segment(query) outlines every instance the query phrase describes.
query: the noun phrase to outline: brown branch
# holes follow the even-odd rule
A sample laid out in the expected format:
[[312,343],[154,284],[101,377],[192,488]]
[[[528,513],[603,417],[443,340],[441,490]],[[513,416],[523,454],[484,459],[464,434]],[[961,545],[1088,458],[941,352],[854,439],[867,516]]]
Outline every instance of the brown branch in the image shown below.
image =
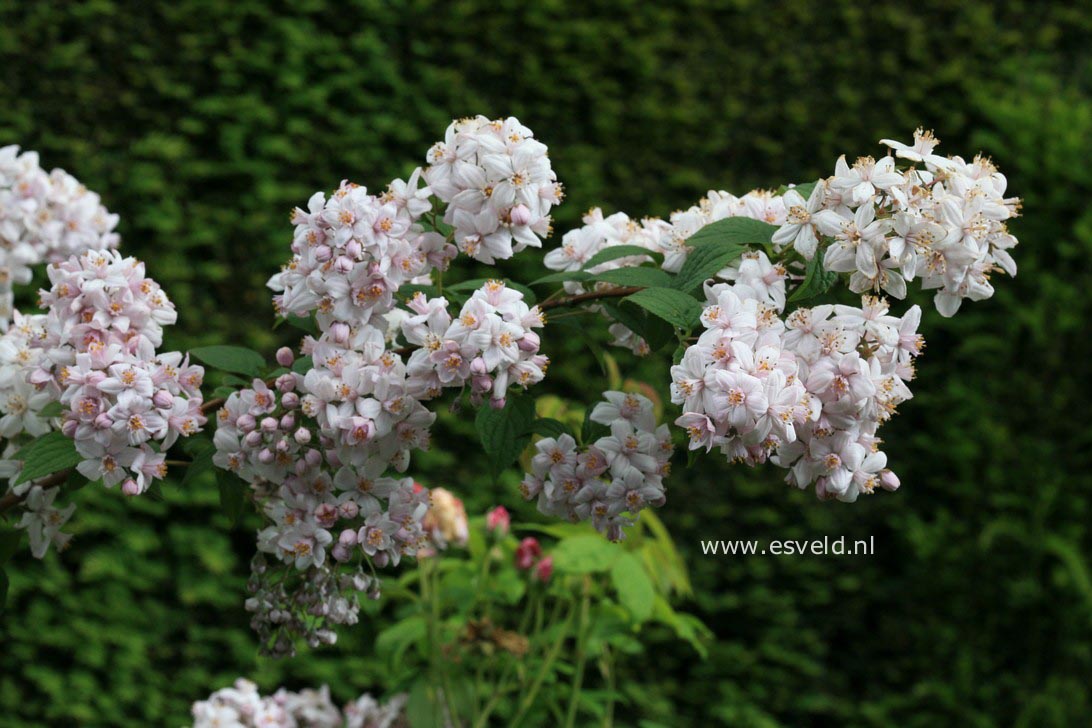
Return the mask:
[[551,308],[573,305],[589,301],[607,298],[616,298],[628,296],[643,289],[635,286],[633,287],[627,287],[613,288],[602,291],[594,291],[570,296],[557,299],[553,301],[545,301],[537,306],[543,310]]

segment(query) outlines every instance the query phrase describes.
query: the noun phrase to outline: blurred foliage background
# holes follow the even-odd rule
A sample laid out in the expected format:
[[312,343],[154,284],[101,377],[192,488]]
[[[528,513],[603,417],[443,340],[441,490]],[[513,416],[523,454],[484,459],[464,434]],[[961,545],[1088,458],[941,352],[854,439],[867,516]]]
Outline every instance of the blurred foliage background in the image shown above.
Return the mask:
[[[1092,431],[1082,419],[1090,410],[1092,194],[1092,13],[1067,3],[955,1],[782,3],[734,2],[362,0],[277,2],[0,0],[0,144],[18,143],[79,177],[120,215],[124,251],[144,258],[181,311],[168,344],[240,343],[270,352],[290,334],[273,323],[265,280],[288,255],[290,208],[345,177],[378,188],[417,165],[454,115],[517,115],[547,144],[568,193],[555,225],[563,232],[590,206],[658,216],[691,204],[710,188],[744,191],[829,175],[838,154],[880,153],[879,137],[908,138],[917,124],[937,130],[945,153],[989,152],[1025,202],[1025,217],[1014,224],[1020,276],[999,282],[995,299],[965,306],[953,321],[928,313],[922,327],[929,343],[912,400],[887,430],[887,448],[904,488],[847,506],[788,489],[774,468],[754,472],[709,458],[675,472],[662,514],[691,568],[696,594],[690,605],[718,637],[705,661],[665,631],[623,667],[621,723],[650,725],[1073,726],[1092,721],[1092,566]],[[268,688],[329,682],[340,700],[389,685],[369,655],[375,627],[362,623],[335,648],[285,663],[257,662],[241,601],[254,532],[228,528],[211,479],[186,490],[165,486],[165,501],[125,501],[112,491],[81,490],[73,546],[62,555],[12,564],[10,608],[0,619],[0,725],[181,725],[192,701],[246,673]],[[447,416],[437,427],[437,448],[414,466],[420,481],[457,490],[474,513],[500,501],[528,516],[510,477],[493,487],[482,458],[442,446],[470,433],[468,424]],[[700,538],[819,538],[876,536],[874,557],[702,557]],[[555,363],[543,390],[592,401],[604,380],[581,342],[557,332],[543,341]],[[666,365],[618,356],[623,373],[666,391]],[[502,270],[518,278],[539,265],[533,250]]]

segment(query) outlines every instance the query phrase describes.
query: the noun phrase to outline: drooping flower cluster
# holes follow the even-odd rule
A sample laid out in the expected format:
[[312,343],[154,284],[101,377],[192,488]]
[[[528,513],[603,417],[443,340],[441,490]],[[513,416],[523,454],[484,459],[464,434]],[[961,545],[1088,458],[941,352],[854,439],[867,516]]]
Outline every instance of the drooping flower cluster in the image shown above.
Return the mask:
[[485,263],[506,259],[528,247],[538,247],[551,230],[550,208],[561,201],[563,193],[549,162],[546,146],[534,138],[532,131],[513,118],[490,120],[483,116],[454,121],[448,128],[444,140],[435,144],[427,154],[428,167],[423,174],[433,194],[447,205],[443,220],[454,228],[454,238],[460,249],[470,257]]
[[327,686],[295,692],[281,688],[271,695],[262,697],[256,684],[240,677],[232,687],[218,690],[206,700],[197,702],[192,706],[193,728],[389,728],[401,724],[407,700],[407,695],[399,694],[382,704],[366,692],[340,710],[333,702]]
[[[834,175],[816,185],[806,201],[797,191],[786,192],[784,200],[790,211],[773,241],[791,245],[807,259],[815,256],[820,235],[833,239],[822,257],[825,270],[850,273],[849,288],[858,293],[884,291],[897,298],[905,297],[906,283],[920,277],[923,289],[937,291],[933,299],[940,314],[952,317],[964,299],[981,300],[992,296],[991,274],[998,272],[1016,275],[1016,264],[1008,251],[1018,243],[1005,224],[1019,213],[1020,199],[1006,196],[1007,180],[988,159],[979,155],[969,162],[958,156],[943,157],[933,153],[939,140],[918,128],[912,146],[890,140],[880,142],[895,150],[895,157],[860,157],[851,167],[843,156],[837,162]],[[911,163],[905,170],[896,166],[896,156]]]
[[367,188],[345,182],[328,198],[320,191],[311,197],[307,211],[297,208],[292,215],[295,231],[292,247],[293,257],[280,272],[270,279],[269,286],[280,294],[273,298],[277,310],[285,315],[308,316],[312,311],[323,328],[340,321],[361,327],[394,307],[394,294],[400,286],[428,274],[435,268],[445,269],[457,251],[439,233],[426,231],[418,221],[431,207],[428,188],[419,187],[419,169],[405,182],[396,179],[382,195],[369,194]]
[[419,398],[431,398],[439,395],[442,387],[460,388],[470,381],[472,402],[479,403],[487,394],[493,407],[503,408],[509,386],[516,385],[526,388],[543,380],[549,361],[547,357],[538,353],[541,339],[533,329],[544,327],[544,316],[537,306],[528,307],[521,292],[493,279],[478,289],[463,306],[457,318],[452,321],[445,298],[426,299],[420,292],[406,304],[414,314],[402,320],[401,328],[406,341],[420,347],[411,354],[407,364],[409,391]]
[[[731,460],[753,465],[770,460],[791,470],[788,481],[802,488],[814,482],[819,496],[851,501],[880,487],[895,489],[899,481],[886,467],[886,456],[878,450],[877,430],[911,394],[905,383],[913,377],[912,359],[920,353],[924,342],[916,332],[921,310],[914,306],[900,319],[889,315],[885,300],[865,296],[860,307],[826,305],[799,309],[783,320],[784,290],[776,287],[756,294],[754,276],[745,276],[746,261],[736,283],[706,285],[707,305],[700,319],[705,330],[672,369],[672,401],[684,409],[676,423],[689,434],[691,449],[717,447]],[[763,254],[757,253],[755,273],[768,263]]]
[[40,167],[38,153],[20,152],[17,146],[0,147],[0,330],[6,330],[13,314],[13,285],[30,283],[32,266],[42,262],[56,263],[89,250],[100,250],[117,247],[120,237],[114,232],[119,216],[109,213],[103,206],[98,195],[88,190],[69,174],[59,169],[47,172]]
[[667,425],[656,426],[651,401],[641,395],[611,391],[603,393],[606,401],[597,404],[589,417],[592,421],[610,427],[610,434],[599,438],[583,451],[569,434],[562,434],[555,438],[544,438],[535,443],[536,451],[520,489],[525,498],[537,498],[540,512],[572,521],[590,520],[596,529],[616,541],[624,538],[624,527],[632,525],[634,517],[647,506],[660,507],[665,501],[663,478],[669,473],[673,447]]
[[136,496],[166,474],[165,452],[179,437],[197,433],[206,421],[201,411],[203,370],[180,352],[156,353],[162,342],[163,327],[176,321],[176,310],[156,282],[145,276],[144,264],[113,251],[94,251],[47,268],[51,289],[40,291],[41,306],[48,309],[43,336],[33,341],[44,353],[28,381],[39,389],[52,390],[64,407],[61,431],[73,439],[83,461],[77,466],[80,473],[92,480],[102,479],[107,488],[121,482],[124,493]]

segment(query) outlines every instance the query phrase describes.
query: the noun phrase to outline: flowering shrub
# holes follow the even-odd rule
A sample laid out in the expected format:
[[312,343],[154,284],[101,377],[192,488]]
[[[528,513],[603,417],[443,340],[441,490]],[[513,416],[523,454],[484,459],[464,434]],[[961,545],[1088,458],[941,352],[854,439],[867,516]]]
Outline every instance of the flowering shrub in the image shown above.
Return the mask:
[[[34,260],[50,260],[38,316],[14,312],[0,343],[0,433],[6,440],[3,472],[11,481],[0,507],[21,517],[3,541],[16,547],[25,529],[36,557],[69,540],[60,530],[73,511],[55,500],[93,480],[133,497],[154,489],[172,461],[188,467],[184,483],[214,468],[224,509],[235,519],[250,504],[262,520],[245,607],[268,655],[293,655],[299,643],[330,644],[382,590],[381,569],[394,579],[404,558],[418,558],[424,584],[436,554],[468,538],[456,496],[417,485],[409,473],[413,452],[429,448],[436,403],[470,411],[495,476],[533,447],[520,490],[546,515],[590,524],[616,542],[666,502],[665,480],[677,445],[751,465],[769,461],[788,470],[786,482],[844,502],[900,485],[879,445],[878,428],[909,398],[915,358],[924,350],[917,305],[895,314],[884,294],[900,300],[916,278],[944,317],[992,294],[991,275],[1016,272],[1007,220],[1019,213],[1019,199],[1006,197],[1006,180],[986,158],[939,157],[934,136],[919,129],[912,145],[883,140],[893,155],[837,161],[829,179],[738,196],[712,190],[698,205],[662,220],[591,211],[543,260],[552,273],[524,284],[499,277],[444,284],[444,274],[460,254],[489,265],[541,244],[551,231],[550,211],[564,196],[543,144],[516,120],[457,120],[427,155],[428,165],[376,194],[347,181],[293,211],[292,259],[268,281],[277,317],[304,332],[298,347],[278,350],[273,367],[257,352],[226,345],[162,354],[163,327],[176,321],[175,308],[139,262],[115,252],[114,220],[65,173],[42,174],[33,155],[0,150],[0,232],[11,255],[9,279],[24,281]],[[605,321],[616,345],[642,356],[674,348],[669,376],[674,428],[658,422],[651,398],[612,389],[586,411],[582,426],[542,415],[532,394],[548,372],[542,337],[551,320]],[[514,550],[515,565],[547,584],[563,564],[526,539]],[[620,548],[584,537],[580,545],[612,564]],[[220,386],[203,396],[204,370],[192,358],[215,370]],[[448,719],[460,712],[445,685]],[[179,437],[186,459],[167,460]],[[286,711],[287,697],[266,707]],[[855,297],[838,296],[839,280]],[[496,534],[505,518],[490,516]]]

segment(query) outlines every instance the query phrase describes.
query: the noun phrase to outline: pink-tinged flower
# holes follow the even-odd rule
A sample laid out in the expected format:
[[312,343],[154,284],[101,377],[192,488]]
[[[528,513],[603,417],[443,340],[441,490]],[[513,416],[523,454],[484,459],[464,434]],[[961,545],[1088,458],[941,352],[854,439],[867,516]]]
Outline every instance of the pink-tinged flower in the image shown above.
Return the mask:
[[540,560],[534,568],[534,578],[540,582],[547,583],[550,579],[553,572],[553,560],[552,556],[546,556]]
[[510,529],[510,515],[506,508],[502,506],[497,506],[487,513],[486,522],[487,530],[499,538],[506,536]]
[[527,570],[531,568],[542,554],[541,547],[537,539],[530,537],[526,537],[520,543],[515,553],[515,564],[518,569],[523,570]]

